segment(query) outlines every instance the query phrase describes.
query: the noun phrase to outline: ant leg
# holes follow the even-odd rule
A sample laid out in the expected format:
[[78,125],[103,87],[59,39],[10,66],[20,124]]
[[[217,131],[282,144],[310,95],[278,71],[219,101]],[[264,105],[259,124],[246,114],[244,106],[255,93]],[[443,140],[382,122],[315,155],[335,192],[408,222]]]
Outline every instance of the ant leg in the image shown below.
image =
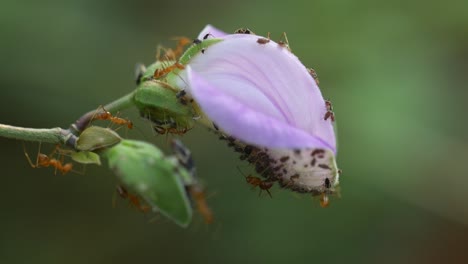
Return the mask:
[[26,157],[28,162],[32,168],[38,168],[38,163],[40,151],[40,144],[42,143],[39,143],[39,148],[38,153],[36,157],[36,163],[34,164],[30,158],[28,152],[27,154],[26,148],[24,142],[23,143],[23,147],[24,153]]

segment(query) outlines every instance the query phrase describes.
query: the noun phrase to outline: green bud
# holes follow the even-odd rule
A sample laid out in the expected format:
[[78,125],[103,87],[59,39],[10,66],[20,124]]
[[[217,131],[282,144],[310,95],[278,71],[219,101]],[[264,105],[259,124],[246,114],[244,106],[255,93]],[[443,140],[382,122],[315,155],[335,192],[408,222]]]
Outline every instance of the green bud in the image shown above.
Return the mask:
[[158,210],[164,215],[183,227],[189,226],[192,216],[192,209],[184,185],[191,183],[192,178],[184,167],[180,166],[176,158],[172,157],[165,157],[159,149],[152,145],[144,142],[132,140],[122,140],[121,143],[105,151],[104,155],[108,158],[110,168],[114,171],[124,186],[143,198],[145,202],[152,206],[154,211]]

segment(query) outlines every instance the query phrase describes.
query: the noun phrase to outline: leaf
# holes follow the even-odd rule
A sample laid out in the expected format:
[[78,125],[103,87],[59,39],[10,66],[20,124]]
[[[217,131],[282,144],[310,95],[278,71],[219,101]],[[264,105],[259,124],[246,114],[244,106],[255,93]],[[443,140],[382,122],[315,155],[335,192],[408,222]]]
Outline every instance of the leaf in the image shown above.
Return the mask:
[[77,152],[74,152],[70,155],[73,160],[79,163],[84,164],[94,164],[101,165],[100,156],[97,154],[93,152],[87,151],[81,151]]
[[75,144],[75,148],[82,151],[92,151],[98,149],[112,146],[120,142],[122,139],[116,132],[111,129],[95,126],[90,126],[83,131],[80,135]]

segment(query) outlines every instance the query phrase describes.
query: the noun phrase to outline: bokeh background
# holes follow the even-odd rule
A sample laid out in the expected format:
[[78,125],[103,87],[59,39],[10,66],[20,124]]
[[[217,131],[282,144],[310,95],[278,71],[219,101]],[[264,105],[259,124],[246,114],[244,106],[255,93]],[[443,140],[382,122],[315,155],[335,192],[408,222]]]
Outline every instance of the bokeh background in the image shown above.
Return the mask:
[[[114,209],[112,202],[116,180],[106,167],[89,166],[84,174],[55,175],[50,168],[32,169],[24,158],[22,142],[0,138],[0,209],[0,263],[344,263],[460,263],[468,261],[468,173],[467,104],[468,92],[468,1],[381,1],[365,0],[349,1],[327,0],[293,1],[147,1],[25,1],[3,0],[0,4],[0,123],[30,127],[66,127],[83,113],[113,100],[134,89],[134,66],[136,62],[152,63],[157,44],[173,45],[172,36],[195,37],[208,22],[230,33],[240,27],[249,27],[258,34],[272,33],[273,40],[286,30],[293,51],[307,65],[317,70],[324,95],[333,100],[339,132],[339,166],[344,172],[341,177],[342,197],[333,199],[330,208],[320,209],[317,199],[274,188],[273,199],[251,190],[235,166],[250,171],[227,146],[202,127],[193,130],[183,138],[194,154],[199,172],[211,195],[209,202],[216,215],[216,223],[206,226],[198,214],[189,229],[183,229],[164,219],[155,220],[136,211],[119,199]],[[148,123],[138,118],[134,109],[123,113],[134,120],[137,127],[126,136],[151,141],[166,149],[166,137],[152,135]],[[27,143],[26,147],[31,155],[35,155],[39,144]]]

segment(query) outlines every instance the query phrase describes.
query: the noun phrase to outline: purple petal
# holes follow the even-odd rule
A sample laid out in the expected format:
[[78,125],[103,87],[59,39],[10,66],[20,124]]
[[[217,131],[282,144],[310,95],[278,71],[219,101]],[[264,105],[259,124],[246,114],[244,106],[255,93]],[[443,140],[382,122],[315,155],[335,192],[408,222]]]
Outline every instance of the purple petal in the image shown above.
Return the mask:
[[332,124],[330,120],[325,121],[324,116],[326,112],[325,102],[319,89],[315,82],[301,62],[290,52],[273,41],[263,44],[256,43],[260,36],[239,34],[225,36],[223,41],[211,46],[190,61],[189,80],[189,90],[207,115],[227,133],[249,143],[269,147],[306,148],[328,148],[336,153],[336,142]]
[[193,72],[189,66],[187,69],[189,81],[193,87],[196,87],[194,95],[197,101],[202,107],[206,114],[220,127],[231,135],[247,143],[275,148],[288,148],[323,147],[330,148],[327,144],[309,134],[304,131],[288,125],[281,121],[273,117],[264,114],[246,105],[241,101],[227,94],[216,88],[201,77],[197,73]]
[[199,39],[203,39],[206,35],[206,34],[210,34],[213,36],[211,37],[219,38],[223,37],[227,35],[228,34],[216,28],[209,24],[205,26],[205,27],[200,33],[197,38]]

